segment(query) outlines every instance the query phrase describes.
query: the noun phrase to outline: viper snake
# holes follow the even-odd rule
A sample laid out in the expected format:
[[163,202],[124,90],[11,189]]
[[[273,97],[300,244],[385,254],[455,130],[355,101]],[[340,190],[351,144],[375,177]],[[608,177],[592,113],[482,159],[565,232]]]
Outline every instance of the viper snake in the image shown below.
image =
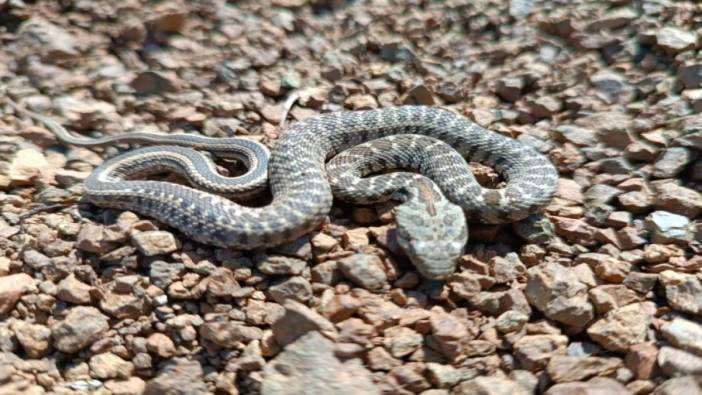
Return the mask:
[[[403,202],[396,210],[397,241],[420,272],[428,278],[441,279],[452,273],[468,238],[466,220],[493,224],[519,221],[542,210],[551,200],[557,188],[558,173],[548,159],[531,147],[477,125],[450,111],[424,106],[405,106],[363,111],[327,113],[295,123],[288,127],[270,151],[262,144],[242,138],[213,138],[192,134],[130,133],[96,139],[73,136],[51,118],[27,110],[9,101],[12,107],[46,126],[64,143],[88,147],[113,145],[119,143],[153,145],[134,149],[106,161],[95,169],[84,181],[85,199],[99,206],[130,210],[149,216],[178,229],[194,240],[216,246],[248,250],[278,245],[294,240],[318,227],[330,211],[334,195],[349,202],[367,204],[393,199]],[[496,169],[507,183],[502,189],[483,188],[476,180],[468,167],[467,160],[482,163]],[[242,176],[228,177],[220,175],[211,159],[195,149],[204,150],[218,157],[231,157],[241,160],[248,170]],[[167,182],[138,179],[134,177],[164,170],[179,173],[187,178],[192,187]],[[272,201],[264,207],[247,207],[226,197],[244,199],[260,192],[267,184],[270,189]],[[388,169],[415,170],[377,174]]]

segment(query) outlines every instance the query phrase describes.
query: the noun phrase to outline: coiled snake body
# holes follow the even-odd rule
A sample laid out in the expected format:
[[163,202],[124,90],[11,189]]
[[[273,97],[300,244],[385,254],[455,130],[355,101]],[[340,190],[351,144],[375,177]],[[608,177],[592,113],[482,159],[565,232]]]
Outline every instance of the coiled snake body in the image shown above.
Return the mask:
[[[98,205],[132,210],[153,217],[178,229],[196,241],[217,246],[248,250],[280,244],[297,238],[318,226],[330,210],[334,193],[348,200],[365,203],[395,198],[407,201],[397,212],[399,241],[421,273],[430,278],[443,278],[453,270],[467,238],[463,210],[470,219],[488,223],[515,222],[541,210],[555,194],[558,177],[553,164],[532,148],[479,126],[449,111],[421,106],[403,106],[369,111],[330,113],[292,124],[284,133],[272,150],[268,167],[268,180],[272,197],[271,203],[263,207],[246,207],[214,193],[252,195],[266,184],[265,169],[268,152],[264,146],[245,139],[215,139],[192,135],[125,134],[96,140],[72,137],[57,122],[34,113],[29,114],[52,130],[64,142],[87,146],[128,142],[184,145],[242,159],[250,170],[241,177],[227,178],[217,174],[210,160],[189,148],[170,146],[147,147],[133,150],[102,163],[85,181],[86,199]],[[472,176],[463,157],[494,166],[508,182],[504,189],[484,189]],[[190,182],[216,193],[165,182],[127,179],[131,174],[148,172],[167,169],[186,175]],[[389,167],[411,168],[425,175],[398,173],[359,178]],[[341,152],[358,145],[329,163],[329,177],[325,162]]]

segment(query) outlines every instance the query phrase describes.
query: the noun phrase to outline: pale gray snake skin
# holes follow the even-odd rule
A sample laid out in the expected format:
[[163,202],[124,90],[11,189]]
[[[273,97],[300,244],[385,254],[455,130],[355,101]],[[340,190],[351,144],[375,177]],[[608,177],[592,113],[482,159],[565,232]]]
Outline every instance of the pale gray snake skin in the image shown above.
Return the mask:
[[[248,140],[232,138],[227,141],[199,136],[142,134],[141,138],[129,140],[129,134],[107,138],[100,143],[131,142],[185,145],[243,159],[250,168],[242,177],[229,178],[230,189],[219,189],[227,177],[218,176],[210,160],[190,148],[154,146],[133,150],[102,163],[85,181],[85,199],[98,205],[135,211],[177,228],[194,240],[211,245],[247,250],[277,245],[293,240],[318,227],[331,209],[333,194],[330,181],[334,182],[334,191],[342,198],[357,202],[369,202],[395,198],[408,201],[397,210],[398,240],[420,272],[428,278],[445,278],[455,267],[455,256],[437,256],[436,251],[462,251],[466,238],[464,210],[469,219],[489,223],[502,223],[518,221],[541,210],[550,202],[557,188],[558,174],[548,159],[530,147],[479,126],[452,112],[424,106],[403,106],[367,111],[329,113],[295,123],[285,130],[270,153],[267,176],[273,201],[264,207],[247,207],[216,194],[177,184],[127,178],[134,173],[148,173],[154,168],[172,170],[186,175],[190,182],[218,193],[252,195],[265,184],[265,166],[269,152],[261,145]],[[508,181],[504,189],[485,189],[476,182],[462,157],[494,167]],[[65,142],[87,146],[96,144],[94,140],[71,137],[56,123],[37,114],[28,114],[46,125]],[[428,177],[404,173],[376,176],[361,182],[358,178],[379,170],[399,167],[414,169]],[[367,143],[329,163],[331,177],[327,176],[326,161],[343,151],[363,143]],[[373,193],[358,197],[359,189]]]

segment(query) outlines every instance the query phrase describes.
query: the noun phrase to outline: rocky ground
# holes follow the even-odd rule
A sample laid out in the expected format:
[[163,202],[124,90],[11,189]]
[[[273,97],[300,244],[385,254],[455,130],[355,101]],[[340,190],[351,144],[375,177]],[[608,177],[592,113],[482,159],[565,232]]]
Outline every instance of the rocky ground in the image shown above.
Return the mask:
[[[0,113],[0,394],[26,393],[173,394],[532,394],[702,394],[702,115],[702,11],[695,1],[645,0],[575,1],[419,0],[335,1],[277,0],[262,2],[106,0],[42,1],[0,0],[0,90],[35,111],[50,114],[73,131],[94,136],[140,130],[202,133],[209,136],[246,135],[272,145],[280,134],[286,96],[303,91],[289,115],[292,122],[321,112],[394,106],[409,103],[449,107],[482,125],[533,146],[550,157],[562,175],[558,195],[546,210],[556,235],[527,243],[509,226],[472,226],[468,248],[455,275],[440,283],[422,280],[395,244],[391,206],[355,207],[338,203],[321,229],[291,244],[254,254],[194,244],[176,230],[130,212],[102,209],[79,202],[82,179],[117,148],[92,151],[59,144],[52,133],[1,104]],[[475,167],[484,183],[495,181],[493,172]]]

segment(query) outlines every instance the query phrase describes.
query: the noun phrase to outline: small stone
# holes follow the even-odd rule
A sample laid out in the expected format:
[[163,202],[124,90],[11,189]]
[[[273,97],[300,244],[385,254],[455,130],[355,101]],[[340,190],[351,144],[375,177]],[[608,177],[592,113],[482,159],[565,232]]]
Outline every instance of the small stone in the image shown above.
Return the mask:
[[702,356],[702,325],[692,321],[679,317],[675,317],[671,322],[663,326],[661,330],[665,338],[678,348],[697,354],[698,356]]
[[31,148],[26,148],[16,152],[7,169],[6,173],[9,178],[11,185],[25,185],[30,183],[40,176],[48,171],[50,165],[45,156],[40,152]]
[[349,96],[344,102],[344,105],[348,108],[355,110],[366,110],[378,108],[378,104],[374,96],[366,94],[357,94]]
[[692,107],[693,111],[698,113],[702,111],[702,89],[684,89],[681,94],[682,98],[686,100],[690,105]]
[[632,191],[621,194],[617,198],[620,205],[626,210],[632,213],[637,214],[643,213],[649,210],[653,203],[653,199],[648,193],[640,191]]
[[553,149],[549,154],[549,156],[554,165],[560,170],[568,171],[569,172],[574,171],[579,168],[585,163],[586,159],[580,150],[574,145],[567,143],[561,148]]
[[76,46],[79,40],[66,30],[58,25],[54,24],[39,16],[34,16],[21,24],[18,30],[18,36],[20,44],[28,47],[37,49],[42,58],[53,62],[71,59],[76,59],[80,54]]
[[124,294],[113,292],[108,292],[103,294],[102,298],[99,303],[101,310],[114,317],[119,319],[132,318],[136,318],[138,317],[147,311],[148,307],[143,298],[133,294]]
[[454,389],[452,393],[461,394],[490,395],[526,395],[528,394],[527,390],[522,387],[517,383],[508,379],[496,376],[483,376],[459,383]]
[[132,363],[121,358],[113,353],[107,352],[108,353],[97,354],[90,358],[89,365],[93,377],[100,379],[104,379],[121,378],[125,379],[130,377],[133,371],[134,367]]
[[446,280],[452,292],[459,298],[468,299],[478,294],[481,290],[481,285],[479,279],[479,277],[471,273],[461,272],[463,273],[454,273]]
[[615,197],[619,195],[623,192],[621,189],[604,184],[596,184],[587,189],[585,196],[585,200],[593,205],[600,204],[609,204]]
[[383,342],[385,348],[389,350],[393,357],[401,358],[410,354],[420,347],[423,342],[423,336],[420,334],[409,328],[401,327],[392,327],[385,330],[384,333],[385,338]]
[[689,229],[690,220],[684,216],[664,211],[659,210],[648,215],[645,222],[652,231],[652,242],[661,244],[677,242],[684,242],[690,238]]
[[278,246],[273,249],[276,253],[286,256],[297,258],[302,260],[306,260],[312,258],[312,247],[310,243],[309,235],[304,235],[294,240]]
[[164,75],[164,74],[153,71],[144,71],[139,74],[130,82],[130,86],[139,94],[144,95],[156,95],[176,91],[176,84],[169,78]]
[[263,375],[261,395],[280,395],[309,393],[349,395],[362,394],[380,394],[379,390],[372,382],[370,372],[356,359],[351,359],[342,363],[334,356],[334,344],[319,333],[313,331],[302,336],[288,346],[277,356],[263,367]]
[[167,254],[176,251],[181,247],[179,242],[172,233],[164,231],[145,231],[132,234],[132,241],[142,254],[149,256],[153,256],[161,254]]
[[257,327],[247,326],[237,321],[216,321],[212,322],[207,322],[200,326],[199,331],[200,336],[214,345],[219,347],[226,348],[236,347],[242,343],[247,343],[253,340],[259,340],[262,336],[262,330]]
[[689,89],[694,89],[702,87],[702,64],[698,63],[693,63],[679,66],[677,70],[677,75],[678,79],[682,82],[685,87]]
[[366,358],[367,364],[370,369],[375,371],[380,370],[384,371],[388,371],[395,367],[400,366],[403,362],[391,356],[389,352],[385,348],[381,347],[376,347],[368,351]]
[[233,272],[227,268],[219,267],[212,272],[207,278],[207,291],[210,296],[215,297],[225,297],[233,294],[240,289],[240,286],[236,280]]
[[626,367],[632,371],[638,379],[648,379],[652,378],[656,368],[658,349],[653,343],[641,343],[640,344],[632,345],[626,355],[625,361]]
[[640,343],[644,341],[651,321],[651,318],[640,304],[632,304],[609,311],[604,318],[596,321],[588,328],[587,333],[593,340],[607,349],[613,351],[627,351],[630,346]]
[[543,312],[549,318],[572,326],[581,327],[585,326],[594,316],[593,307],[588,300],[588,293],[587,286],[580,281],[573,271],[556,263],[551,262],[532,267],[528,271],[528,278],[525,293],[527,298],[531,304]]
[[589,225],[584,220],[563,217],[553,216],[551,219],[554,225],[555,229],[557,235],[563,237],[569,241],[585,245],[593,245],[595,241],[596,228]]
[[577,382],[559,383],[549,388],[543,395],[570,395],[574,394],[583,395],[634,395],[628,389],[614,379],[602,377],[597,377],[585,382]]
[[656,187],[656,193],[655,207],[658,209],[685,216],[693,219],[702,213],[702,195],[697,191],[668,182]]
[[575,264],[584,263],[589,265],[599,278],[607,282],[620,283],[625,279],[630,270],[630,264],[626,262],[616,259],[606,254],[598,253],[585,253],[579,255],[575,260]]
[[531,309],[524,293],[524,291],[514,288],[507,291],[489,292],[481,292],[468,300],[478,309],[492,315],[498,315],[506,311],[511,310],[519,311],[527,314],[531,314]]
[[596,72],[590,76],[590,81],[597,92],[597,95],[608,103],[612,103],[621,102],[626,103],[632,100],[634,92],[624,75],[614,71],[605,69]]
[[30,276],[24,273],[19,273],[0,277],[0,314],[4,314],[8,313],[12,310],[23,295],[28,292],[35,292],[36,290],[35,280]]
[[529,315],[518,311],[510,310],[503,313],[497,317],[495,324],[496,329],[503,333],[506,333],[518,331],[529,321]]
[[547,117],[559,112],[562,108],[562,103],[557,97],[551,96],[542,96],[534,100],[530,100],[526,103],[528,107],[530,114],[536,117],[542,118]]
[[76,279],[74,275],[70,275],[59,282],[57,297],[66,302],[74,304],[89,304],[91,301],[91,295],[92,287]]
[[51,345],[51,330],[45,326],[36,324],[32,324],[22,321],[14,321],[11,326],[19,342],[29,357],[33,359],[40,359],[46,355]]
[[0,257],[0,277],[2,277],[6,276],[10,274],[10,270],[11,260],[8,258],[4,257]]
[[595,376],[609,376],[622,366],[622,361],[617,358],[609,358],[586,356],[588,357],[560,355],[556,355],[548,362],[547,371],[550,378],[557,383],[576,381],[582,381]]
[[161,333],[154,333],[147,338],[146,347],[148,351],[162,358],[169,358],[175,355],[176,349],[174,344],[172,340],[167,336]]
[[691,152],[686,147],[671,147],[666,149],[658,160],[654,163],[651,175],[657,178],[672,178],[679,174],[690,162],[692,158]]
[[272,299],[278,303],[282,304],[289,299],[299,302],[307,302],[312,296],[312,286],[307,280],[300,276],[297,276],[279,280],[270,286],[269,291]]
[[564,140],[579,146],[590,147],[596,146],[599,141],[595,132],[591,130],[573,125],[561,125],[556,128],[557,135]]
[[624,151],[625,157],[629,160],[634,161],[647,162],[651,162],[655,161],[659,154],[659,149],[655,146],[644,141],[634,141],[626,147]]
[[657,387],[653,393],[653,395],[671,395],[694,394],[702,393],[702,383],[698,377],[692,376],[684,376],[680,377],[675,377],[667,380]]
[[557,196],[564,199],[569,200],[573,202],[579,203],[583,203],[584,199],[584,196],[582,192],[582,187],[576,182],[572,180],[564,178],[559,179]]
[[627,226],[617,231],[616,234],[618,242],[617,246],[624,250],[632,250],[638,247],[645,245],[648,241],[645,236],[646,236],[644,231],[640,229],[633,226]]
[[188,13],[184,11],[175,5],[167,5],[160,7],[157,15],[146,22],[150,30],[152,30],[164,33],[178,33],[185,27],[187,19]]
[[611,9],[597,17],[595,21],[588,25],[588,30],[593,29],[597,30],[604,29],[614,29],[625,26],[640,17],[639,11],[630,7],[622,6],[624,7],[616,7]]
[[311,240],[314,251],[316,255],[327,253],[335,249],[340,243],[335,238],[324,233],[317,233]]
[[338,261],[338,267],[348,279],[365,289],[374,290],[382,288],[387,283],[387,275],[383,264],[381,260],[378,256],[372,254],[358,253],[342,259]]
[[525,85],[524,79],[519,77],[503,77],[497,81],[496,88],[496,93],[503,99],[509,102],[515,102],[520,98],[522,90]]
[[620,228],[628,226],[631,223],[632,217],[631,213],[624,211],[614,211],[608,216],[606,225],[611,227]]
[[343,234],[342,237],[343,244],[346,249],[355,250],[361,250],[369,245],[368,228],[357,228],[348,231]]
[[321,307],[321,313],[333,322],[339,322],[349,318],[357,311],[361,304],[360,300],[348,294],[339,294],[341,295],[336,295],[327,303]]
[[273,333],[277,342],[280,346],[284,346],[294,341],[301,336],[310,331],[318,331],[330,338],[335,338],[338,334],[333,324],[325,318],[315,311],[300,303],[290,299],[285,301],[284,305],[285,309],[285,314],[272,325]]
[[457,369],[450,365],[446,365],[437,363],[430,362],[426,364],[426,372],[428,380],[435,386],[448,389],[455,385],[455,384],[461,380],[461,372]]
[[526,266],[520,261],[518,256],[514,253],[509,253],[505,258],[499,257],[495,257],[490,260],[491,271],[492,276],[496,283],[501,284],[508,284],[520,278],[524,278],[527,270]]
[[659,350],[657,361],[659,366],[664,373],[669,376],[694,375],[702,375],[702,357],[672,347],[664,346]]
[[110,380],[104,383],[104,388],[109,391],[114,395],[140,395],[144,393],[146,385],[146,382],[140,378],[135,376],[129,378],[125,380]]
[[77,238],[76,247],[81,250],[94,253],[103,254],[114,248],[114,245],[106,240],[105,227],[96,224],[86,223],[82,226]]
[[696,276],[689,274],[679,273],[671,270],[667,270],[660,273],[659,279],[664,288],[665,294],[669,304],[674,309],[693,314],[702,314],[702,285]]
[[273,124],[278,125],[282,121],[283,109],[283,105],[275,105],[265,104],[260,107],[260,112],[262,117],[269,122]]
[[607,146],[623,149],[634,141],[629,129],[632,122],[631,116],[621,111],[599,111],[590,115],[577,119],[575,123],[580,126],[597,131],[599,140]]
[[203,372],[200,363],[196,360],[189,360],[182,358],[175,358],[167,363],[158,373],[154,378],[148,381],[144,393],[145,395],[168,394],[182,394],[203,395],[210,394],[203,379]]
[[632,166],[627,159],[622,156],[616,156],[618,157],[606,158],[597,161],[598,166],[598,170],[600,173],[604,173],[612,175],[626,175],[630,174],[633,170]]
[[397,387],[402,390],[409,391],[412,393],[418,393],[430,388],[430,385],[424,376],[425,365],[423,363],[409,362],[393,368],[388,374],[391,381],[397,384]]
[[523,368],[532,371],[536,371],[545,368],[554,355],[564,354],[568,343],[568,337],[556,334],[541,334],[537,335],[527,335],[520,338],[513,344],[514,353]]
[[313,267],[311,271],[311,278],[313,282],[318,283],[324,284],[331,285],[335,284],[343,278],[342,273],[338,270],[338,266],[336,261],[327,261],[319,264]]
[[263,274],[278,276],[284,275],[293,276],[300,275],[307,266],[307,262],[305,260],[296,258],[281,256],[272,256],[261,254],[256,256],[256,266]]
[[89,380],[75,380],[70,382],[69,386],[73,389],[79,391],[87,391],[99,389],[102,385],[102,382],[99,380],[91,379]]
[[27,266],[33,270],[39,271],[48,267],[51,265],[51,259],[47,256],[38,251],[34,250],[26,250],[22,255],[22,260]]
[[444,313],[439,313],[430,315],[429,323],[431,330],[431,337],[441,353],[450,359],[455,358],[461,351],[461,343],[468,338],[468,331],[465,325],[459,320],[450,314]]
[[646,294],[646,293],[651,291],[656,284],[658,280],[658,275],[654,273],[630,272],[627,276],[622,284],[633,290],[642,294]]
[[[376,328],[359,318],[350,318],[337,324],[339,331],[338,341],[340,342],[355,343],[361,345],[369,345],[370,341],[370,338],[377,335]],[[388,359],[393,357],[388,354]]]
[[241,356],[236,360],[236,366],[240,369],[247,371],[258,371],[264,366],[266,362],[263,358],[259,339],[253,341],[249,342]]
[[599,314],[604,314],[612,310],[638,301],[638,297],[635,291],[632,290],[623,285],[602,285],[591,289],[589,293],[592,301]]
[[170,263],[158,260],[151,263],[149,270],[149,275],[151,283],[160,288],[165,289],[174,281],[179,278],[180,274],[186,269],[183,263]]
[[409,104],[424,105],[431,106],[435,104],[435,100],[433,94],[429,88],[423,84],[418,84],[408,90],[403,101],[403,104]]
[[655,35],[656,41],[659,46],[668,52],[675,53],[681,52],[695,47],[698,39],[697,33],[683,30],[673,27],[666,26],[657,30]]
[[56,322],[51,328],[55,348],[66,353],[74,353],[88,346],[102,337],[109,328],[108,322],[108,318],[102,314],[96,308],[87,306],[79,306],[71,309],[63,320]]

